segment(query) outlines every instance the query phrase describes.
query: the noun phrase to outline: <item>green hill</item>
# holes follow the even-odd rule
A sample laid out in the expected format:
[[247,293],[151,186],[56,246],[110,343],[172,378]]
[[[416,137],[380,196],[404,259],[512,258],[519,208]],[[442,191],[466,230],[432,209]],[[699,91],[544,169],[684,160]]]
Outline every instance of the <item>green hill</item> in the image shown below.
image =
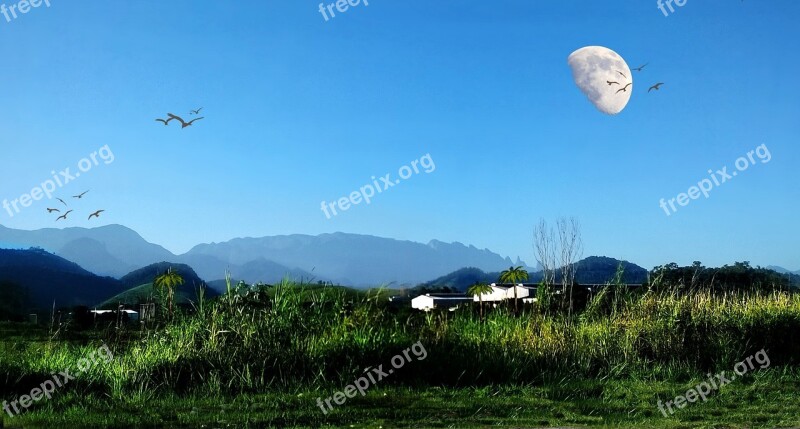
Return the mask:
[[0,249],[0,287],[4,288],[0,298],[13,303],[21,313],[52,308],[54,304],[57,308],[91,304],[122,291],[126,288],[116,279],[98,276],[69,261],[40,249],[34,248],[27,250]]
[[131,272],[121,278],[120,281],[126,288],[132,288],[152,282],[156,277],[171,268],[181,276],[188,285],[194,284],[199,285],[205,283],[189,265],[166,262],[160,262],[149,265]]
[[175,292],[175,304],[180,305],[186,305],[196,301],[201,286],[205,287],[205,298],[215,298],[221,294],[211,287],[206,287],[204,282],[189,265],[160,262],[134,271],[122,277],[120,281],[127,289],[97,305],[98,308],[115,308],[120,304],[133,306],[158,299],[158,294],[153,287],[153,280],[159,275],[171,268],[184,278],[184,284],[178,287]]

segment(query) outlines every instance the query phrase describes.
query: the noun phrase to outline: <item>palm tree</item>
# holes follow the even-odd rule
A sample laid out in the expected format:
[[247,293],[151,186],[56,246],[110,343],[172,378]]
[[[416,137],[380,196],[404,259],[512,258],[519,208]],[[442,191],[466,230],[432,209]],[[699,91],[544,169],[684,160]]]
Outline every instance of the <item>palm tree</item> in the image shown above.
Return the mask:
[[476,283],[476,284],[470,287],[467,291],[468,294],[474,296],[478,295],[480,304],[480,311],[481,319],[483,319],[483,306],[482,295],[485,294],[491,293],[493,290],[491,286],[487,284]]
[[508,270],[501,272],[499,279],[499,283],[511,283],[514,288],[515,312],[518,312],[518,301],[517,282],[521,281],[528,280],[528,272],[522,268],[522,266],[515,267],[511,266]]
[[184,284],[184,280],[182,276],[175,271],[170,266],[164,273],[159,275],[154,279],[153,286],[157,289],[166,290],[167,295],[167,299],[170,317],[172,317],[173,309],[174,293],[176,287]]

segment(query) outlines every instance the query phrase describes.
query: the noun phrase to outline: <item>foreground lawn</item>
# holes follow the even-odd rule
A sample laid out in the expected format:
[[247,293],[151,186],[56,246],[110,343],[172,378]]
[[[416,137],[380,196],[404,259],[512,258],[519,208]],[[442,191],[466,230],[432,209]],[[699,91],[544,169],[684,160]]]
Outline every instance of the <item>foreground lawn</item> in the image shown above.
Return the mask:
[[657,410],[656,401],[673,397],[695,385],[699,380],[686,382],[600,381],[571,382],[557,386],[447,389],[427,388],[417,390],[405,388],[374,389],[364,397],[357,396],[325,416],[316,405],[316,398],[330,396],[333,391],[276,393],[235,397],[113,399],[96,396],[86,397],[68,394],[16,418],[3,417],[6,428],[92,427],[213,428],[308,427],[363,428],[468,428],[491,427],[526,428],[564,427],[681,428],[787,428],[800,426],[800,404],[797,400],[800,383],[800,376],[779,374],[777,369],[735,381],[706,402],[693,403],[667,419]]

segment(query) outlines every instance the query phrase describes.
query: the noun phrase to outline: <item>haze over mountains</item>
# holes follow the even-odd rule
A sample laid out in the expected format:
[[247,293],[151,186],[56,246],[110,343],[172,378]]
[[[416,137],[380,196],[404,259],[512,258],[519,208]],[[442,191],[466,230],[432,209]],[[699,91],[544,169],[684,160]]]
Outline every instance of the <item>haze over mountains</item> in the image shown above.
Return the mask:
[[159,245],[147,242],[135,231],[120,225],[111,225],[92,229],[75,228],[28,231],[16,230],[0,226],[0,248],[20,248],[39,247],[75,263],[89,271],[102,276],[120,277],[134,270],[158,262],[182,263],[191,266],[201,278],[210,281],[223,278],[228,269],[234,278],[252,282],[273,283],[287,276],[297,279],[329,281],[352,286],[374,286],[382,284],[415,285],[464,267],[475,267],[488,272],[500,271],[511,265],[526,265],[521,261],[512,261],[486,249],[482,250],[459,243],[449,244],[434,240],[427,244],[361,235],[340,233],[324,234],[318,236],[294,235],[257,238],[239,238],[222,243],[199,244],[183,255],[175,255]]
[[800,275],[800,270],[795,271],[791,271],[785,268],[778,266],[768,266],[767,268],[775,271],[782,274],[793,274]]

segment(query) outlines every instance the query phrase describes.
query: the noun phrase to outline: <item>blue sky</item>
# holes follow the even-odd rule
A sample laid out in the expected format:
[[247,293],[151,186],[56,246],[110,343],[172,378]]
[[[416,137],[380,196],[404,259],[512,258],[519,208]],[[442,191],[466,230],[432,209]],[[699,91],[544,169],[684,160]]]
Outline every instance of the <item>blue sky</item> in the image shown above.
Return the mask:
[[[574,216],[582,222],[586,255],[605,255],[627,259],[649,268],[665,262],[723,264],[741,260],[800,269],[798,249],[800,94],[795,75],[800,66],[800,3],[794,0],[750,1],[689,1],[666,18],[652,1],[593,2],[577,1],[369,1],[326,22],[318,10],[319,1],[168,2],[151,0],[100,2],[54,0],[9,22],[0,14],[0,69],[4,78],[0,100],[1,136],[0,199],[13,200],[49,178],[51,171],[75,167],[80,159],[108,144],[115,162],[98,165],[57,192],[61,198],[91,189],[70,220],[57,224],[45,210],[53,201],[37,201],[13,217],[0,210],[1,224],[19,229],[122,224],[177,253],[199,243],[225,241],[234,237],[343,231],[418,241],[459,241],[533,263],[532,228],[540,217]],[[621,54],[632,68],[650,62],[635,78],[634,93],[625,111],[615,117],[600,114],[574,85],[566,59],[572,51],[587,45],[606,46]],[[773,159],[760,163],[668,217],[657,204],[687,189],[761,144],[766,144]],[[426,154],[435,161],[435,172],[418,175],[328,220],[319,205],[346,195]],[[188,117],[190,109],[203,106],[205,119],[184,130],[153,121],[169,112]],[[89,211],[107,209],[99,220],[86,221]],[[655,82],[667,82],[659,93],[645,92]]]

